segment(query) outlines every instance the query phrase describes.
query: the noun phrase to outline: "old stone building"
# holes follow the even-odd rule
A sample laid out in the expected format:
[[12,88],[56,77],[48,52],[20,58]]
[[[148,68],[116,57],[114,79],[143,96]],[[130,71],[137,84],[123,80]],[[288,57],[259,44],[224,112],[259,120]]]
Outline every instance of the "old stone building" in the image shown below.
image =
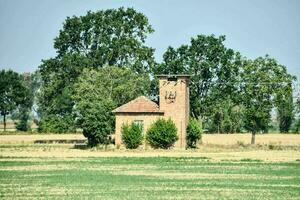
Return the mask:
[[143,126],[143,133],[145,134],[147,130],[153,122],[157,119],[161,117],[173,120],[177,128],[178,137],[178,141],[175,143],[175,147],[184,148],[186,145],[186,128],[188,123],[189,115],[189,75],[159,75],[159,106],[154,102],[143,96],[141,96],[117,108],[113,111],[116,116],[115,139],[116,145],[122,145],[121,134],[121,129],[123,124],[137,123]]

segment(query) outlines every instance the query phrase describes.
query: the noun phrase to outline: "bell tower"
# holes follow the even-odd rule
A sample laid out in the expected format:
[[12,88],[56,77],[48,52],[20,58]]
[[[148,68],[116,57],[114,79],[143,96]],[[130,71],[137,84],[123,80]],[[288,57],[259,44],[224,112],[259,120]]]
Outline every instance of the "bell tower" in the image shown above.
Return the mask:
[[175,144],[175,147],[186,148],[186,129],[188,124],[189,118],[189,75],[158,75],[159,81],[159,102],[160,110],[164,112],[164,117],[167,119],[171,119],[175,124],[177,128],[178,140]]

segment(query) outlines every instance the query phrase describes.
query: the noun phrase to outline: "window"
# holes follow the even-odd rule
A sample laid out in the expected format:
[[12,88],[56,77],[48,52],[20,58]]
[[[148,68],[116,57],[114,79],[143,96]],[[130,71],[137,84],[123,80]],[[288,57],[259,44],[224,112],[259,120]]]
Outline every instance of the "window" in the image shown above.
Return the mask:
[[132,122],[136,125],[137,125],[141,126],[142,130],[142,134],[144,131],[144,121],[142,120],[135,120]]

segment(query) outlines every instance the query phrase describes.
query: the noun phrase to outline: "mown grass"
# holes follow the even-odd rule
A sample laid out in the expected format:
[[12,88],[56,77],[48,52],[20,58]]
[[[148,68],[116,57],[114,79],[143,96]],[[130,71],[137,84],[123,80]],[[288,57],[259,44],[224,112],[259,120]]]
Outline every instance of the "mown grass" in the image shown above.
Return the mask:
[[259,160],[244,159],[240,161],[213,161],[206,157],[200,157],[196,158],[186,157],[105,157],[101,158],[0,158],[0,199],[35,199],[42,198],[51,199],[55,198],[74,199],[189,199],[300,199],[300,162],[266,162]]

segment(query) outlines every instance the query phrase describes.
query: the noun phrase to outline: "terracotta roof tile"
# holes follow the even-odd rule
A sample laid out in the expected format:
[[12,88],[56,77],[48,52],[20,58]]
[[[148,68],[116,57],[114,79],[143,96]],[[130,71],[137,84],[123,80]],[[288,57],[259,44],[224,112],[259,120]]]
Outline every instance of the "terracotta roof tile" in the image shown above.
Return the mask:
[[141,96],[119,107],[112,111],[112,112],[117,113],[162,113],[164,112],[159,110],[159,106],[157,104],[146,97],[145,96]]

